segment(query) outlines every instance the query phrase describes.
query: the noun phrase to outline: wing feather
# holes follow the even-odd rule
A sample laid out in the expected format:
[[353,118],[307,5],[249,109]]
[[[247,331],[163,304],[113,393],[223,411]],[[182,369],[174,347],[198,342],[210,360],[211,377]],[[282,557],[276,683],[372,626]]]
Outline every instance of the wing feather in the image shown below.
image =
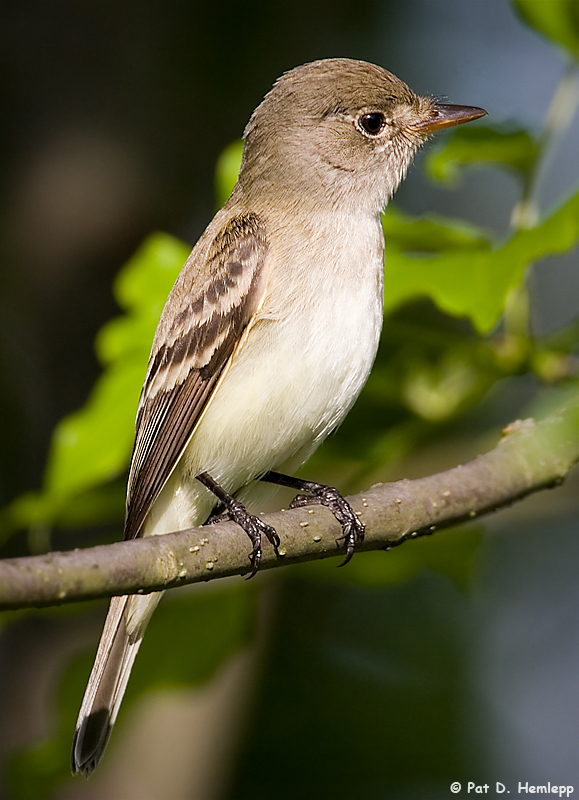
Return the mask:
[[[233,217],[204,252],[199,246],[194,249],[177,281],[165,307],[155,338],[137,414],[135,439],[128,484],[125,538],[134,538],[140,535],[145,518],[176,465],[207,403],[243,332],[261,303],[265,289],[268,244],[264,224],[256,214]],[[204,265],[200,270],[200,250]]]

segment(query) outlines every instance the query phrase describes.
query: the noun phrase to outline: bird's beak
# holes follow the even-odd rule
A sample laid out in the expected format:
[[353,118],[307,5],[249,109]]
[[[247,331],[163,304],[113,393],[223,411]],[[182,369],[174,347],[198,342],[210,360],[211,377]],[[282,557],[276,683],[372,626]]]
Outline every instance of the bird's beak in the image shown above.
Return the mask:
[[477,119],[486,115],[488,113],[483,109],[478,107],[444,104],[436,103],[433,107],[428,118],[412,126],[421,132],[430,133],[446,128],[462,124]]

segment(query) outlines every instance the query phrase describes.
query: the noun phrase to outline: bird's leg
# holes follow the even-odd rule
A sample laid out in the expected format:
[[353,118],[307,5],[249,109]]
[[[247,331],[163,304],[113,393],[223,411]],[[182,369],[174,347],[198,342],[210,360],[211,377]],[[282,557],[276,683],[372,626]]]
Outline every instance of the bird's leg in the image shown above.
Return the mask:
[[291,488],[300,491],[308,492],[311,496],[297,495],[291,503],[290,508],[301,507],[313,504],[321,504],[328,507],[342,527],[343,534],[346,550],[346,557],[340,566],[344,566],[351,558],[357,545],[363,541],[365,528],[352,508],[336,488],[330,486],[285,475],[276,472],[270,471],[261,476],[261,480],[271,483]]
[[261,541],[263,533],[272,545],[277,555],[280,542],[279,536],[274,529],[256,516],[249,513],[241,503],[228,493],[206,472],[196,474],[196,478],[219,499],[220,503],[224,507],[229,519],[235,522],[246,532],[252,543],[253,547],[251,555],[249,556],[252,568],[249,578],[253,577],[258,571],[262,555]]

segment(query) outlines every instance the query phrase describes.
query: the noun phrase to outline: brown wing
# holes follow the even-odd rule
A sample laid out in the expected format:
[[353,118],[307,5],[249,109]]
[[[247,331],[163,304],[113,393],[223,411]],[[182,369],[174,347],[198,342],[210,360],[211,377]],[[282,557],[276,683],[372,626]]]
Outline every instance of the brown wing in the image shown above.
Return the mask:
[[256,214],[234,217],[211,243],[201,266],[196,260],[197,247],[192,253],[169,298],[158,327],[137,414],[135,439],[128,484],[125,538],[134,538],[140,535],[145,518],[177,463],[212,392],[240,337],[263,298],[268,247],[264,225]]

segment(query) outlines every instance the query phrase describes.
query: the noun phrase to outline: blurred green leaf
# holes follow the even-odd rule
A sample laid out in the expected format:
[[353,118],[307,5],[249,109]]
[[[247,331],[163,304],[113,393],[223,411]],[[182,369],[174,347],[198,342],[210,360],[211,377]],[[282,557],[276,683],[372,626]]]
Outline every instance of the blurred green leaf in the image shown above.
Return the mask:
[[217,206],[220,207],[226,202],[237,180],[238,175],[241,163],[243,148],[243,141],[237,140],[226,147],[217,161],[215,183]]
[[429,258],[410,257],[387,247],[385,266],[385,311],[389,312],[408,299],[422,296],[431,297],[443,312],[459,317],[467,316],[477,331],[484,334],[490,332],[503,312],[509,291],[520,283],[528,265],[545,256],[570,250],[579,242],[579,194],[575,194],[549,217],[533,228],[518,231],[502,246],[492,251],[487,242],[467,254],[461,251],[449,252]]
[[0,521],[5,530],[45,523],[65,522],[71,519],[87,518],[90,505],[101,519],[118,507],[118,492],[109,493],[112,501],[100,510],[98,500],[104,499],[100,487],[121,475],[127,467],[132,446],[135,413],[155,328],[168,294],[189,252],[185,244],[165,234],[154,234],[148,238],[120,272],[114,283],[114,295],[125,314],[106,324],[97,336],[96,351],[104,369],[84,406],[61,421],[54,429],[42,491],[23,495],[4,511]]
[[155,328],[167,297],[189,251],[188,246],[165,234],[154,234],[148,238],[117,276],[113,287],[114,297],[127,314],[106,324],[98,335],[96,343],[97,355],[105,368],[84,407],[67,417],[55,428],[45,478],[48,495],[71,496],[117,476],[126,469],[132,446],[134,418]]
[[132,434],[130,420],[134,417],[140,387],[144,377],[143,362],[128,363],[124,358],[122,363],[116,363],[108,368],[94,386],[88,401],[80,410],[70,415],[60,422],[54,431],[45,478],[45,491],[50,495],[68,498],[79,492],[117,476],[126,468],[132,445]]
[[452,417],[465,400],[473,395],[481,385],[486,387],[486,382],[471,354],[465,348],[461,351],[448,349],[439,360],[413,359],[402,386],[402,396],[407,406],[419,417],[434,422],[439,422]]
[[111,523],[123,519],[125,507],[125,486],[119,481],[96,486],[86,491],[80,491],[74,495],[54,494],[47,492],[27,492],[20,495],[0,515],[0,533],[7,534],[15,530],[41,528],[56,522],[65,527],[79,527]]
[[487,238],[486,232],[476,226],[461,220],[453,220],[434,215],[426,215],[415,219],[394,205],[389,205],[382,217],[382,222],[386,246],[389,252],[393,250],[411,252],[438,253],[444,251],[460,251],[477,249],[486,244]]
[[441,182],[455,183],[461,167],[472,164],[493,163],[513,170],[524,175],[528,173],[537,158],[539,147],[538,143],[526,130],[502,130],[488,126],[457,128],[452,135],[444,139],[444,143],[426,154],[424,161],[425,170],[430,177]]
[[575,0],[512,0],[515,9],[525,22],[545,36],[563,47],[576,59],[579,55],[579,3]]

